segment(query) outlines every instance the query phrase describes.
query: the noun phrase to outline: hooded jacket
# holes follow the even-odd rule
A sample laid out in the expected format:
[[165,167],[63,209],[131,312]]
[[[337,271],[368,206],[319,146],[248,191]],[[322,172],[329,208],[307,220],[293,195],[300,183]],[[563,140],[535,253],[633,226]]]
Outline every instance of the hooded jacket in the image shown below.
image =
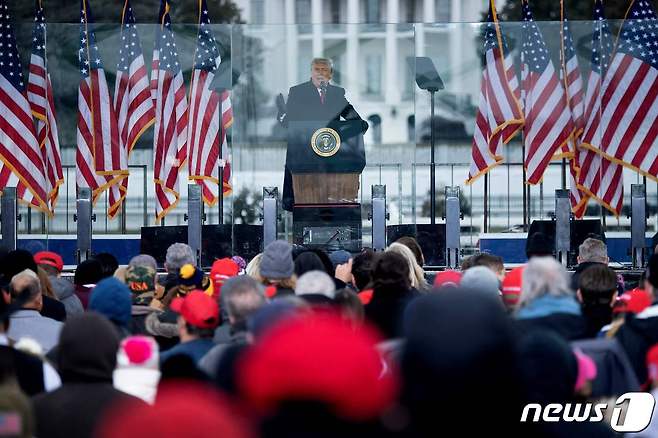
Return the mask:
[[649,348],[658,342],[658,302],[636,315],[630,313],[626,314],[625,322],[617,332],[616,337],[625,350],[638,379],[641,384],[647,380],[646,356]]
[[85,312],[84,311],[82,304],[80,300],[75,294],[75,287],[71,282],[63,278],[51,276],[50,279],[53,289],[58,299],[65,307],[67,317],[68,317]]
[[116,362],[116,354],[119,343],[119,337],[113,325],[106,318],[94,313],[87,313],[73,318],[66,323],[61,333],[57,363],[63,384],[58,390],[37,396],[33,400],[34,413],[37,425],[37,436],[41,438],[84,438],[93,436],[94,429],[109,408],[119,402],[131,402],[140,403],[137,399],[115,389],[112,384],[112,377]]

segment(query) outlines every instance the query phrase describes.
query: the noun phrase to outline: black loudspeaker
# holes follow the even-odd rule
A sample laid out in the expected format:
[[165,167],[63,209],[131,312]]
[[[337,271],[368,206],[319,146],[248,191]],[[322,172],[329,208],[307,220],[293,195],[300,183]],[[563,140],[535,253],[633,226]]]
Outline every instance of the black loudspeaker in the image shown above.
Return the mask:
[[[568,263],[569,266],[575,266],[577,263],[578,247],[589,237],[593,237],[601,240],[606,241],[605,233],[601,221],[596,219],[587,219],[585,220],[572,220],[570,224],[570,232],[571,236],[570,249],[570,253]],[[541,232],[547,235],[553,246],[555,241],[555,221],[551,220],[534,220],[531,224],[528,234],[530,236],[537,232]]]
[[[204,225],[202,231],[203,235],[202,242],[202,267],[209,267],[217,259],[238,255],[249,261],[262,251],[263,234],[261,225],[247,225],[238,224],[234,225]],[[187,243],[187,226],[163,226],[142,227],[140,251],[154,257],[160,266],[164,265],[167,250],[174,242]]]
[[425,266],[446,266],[445,251],[445,241],[446,235],[445,224],[419,224],[415,225],[411,224],[404,224],[402,225],[391,225],[387,226],[387,244],[391,244],[401,237],[406,236],[415,238],[418,242],[423,252],[425,260]]

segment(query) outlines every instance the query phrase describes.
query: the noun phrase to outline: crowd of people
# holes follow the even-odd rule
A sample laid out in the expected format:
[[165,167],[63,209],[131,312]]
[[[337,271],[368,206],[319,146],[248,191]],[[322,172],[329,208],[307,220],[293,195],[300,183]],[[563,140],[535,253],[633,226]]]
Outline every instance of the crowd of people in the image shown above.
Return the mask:
[[[651,257],[640,284],[630,285],[608,265],[606,243],[592,236],[579,246],[578,265],[571,274],[552,257],[552,243],[539,232],[526,241],[527,264],[507,271],[500,256],[483,253],[464,259],[460,270],[441,271],[432,276],[425,273],[423,251],[413,238],[403,237],[381,253],[366,249],[357,254],[295,247],[284,241],[274,241],[249,262],[238,256],[216,260],[208,272],[199,267],[188,245],[178,242],[168,248],[162,273],[154,257],[139,253],[124,267],[110,254],[99,254],[79,264],[71,278],[64,271],[63,259],[54,252],[5,251],[0,258],[0,436],[52,438],[249,437],[384,437],[485,436],[499,432],[507,436],[615,436],[608,410],[604,422],[520,422],[526,404],[608,402],[627,392],[646,391],[658,396],[658,254]],[[658,437],[658,420],[638,436]]]

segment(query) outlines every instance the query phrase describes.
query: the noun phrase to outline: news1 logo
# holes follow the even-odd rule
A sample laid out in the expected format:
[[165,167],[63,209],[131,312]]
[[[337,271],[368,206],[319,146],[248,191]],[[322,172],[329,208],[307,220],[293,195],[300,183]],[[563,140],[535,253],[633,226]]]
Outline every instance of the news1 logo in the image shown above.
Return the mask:
[[[525,406],[521,418],[521,422],[558,422],[562,421],[567,422],[600,422],[604,420],[604,413],[609,408],[608,403],[568,403],[564,404],[553,403],[543,406],[536,403],[530,403]],[[611,428],[617,432],[639,432],[643,430],[650,424],[655,404],[655,400],[652,394],[643,392],[629,392],[618,397],[614,404],[611,419]],[[621,416],[625,411],[625,416]]]

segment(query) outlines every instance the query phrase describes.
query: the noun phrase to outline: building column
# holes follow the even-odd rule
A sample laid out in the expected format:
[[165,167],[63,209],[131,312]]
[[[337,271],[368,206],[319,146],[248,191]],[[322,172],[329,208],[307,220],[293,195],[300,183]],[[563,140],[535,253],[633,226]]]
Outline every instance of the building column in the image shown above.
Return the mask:
[[428,23],[433,23],[435,20],[435,0],[424,0],[423,5],[423,22]]
[[285,9],[286,37],[286,53],[288,62],[285,63],[286,67],[286,84],[293,84],[298,82],[299,78],[297,78],[297,68],[299,60],[298,49],[298,37],[297,26],[295,22],[295,0],[285,0]]
[[323,57],[323,43],[322,20],[322,0],[311,0],[311,12],[312,34],[312,47],[313,57]]
[[387,18],[385,43],[386,51],[386,59],[385,64],[386,68],[385,75],[386,79],[385,86],[385,102],[389,105],[397,105],[400,101],[400,85],[398,79],[398,69],[399,65],[397,33],[397,24],[399,20],[399,5],[398,0],[387,0]]
[[346,48],[346,62],[345,71],[346,77],[344,82],[346,86],[347,91],[353,100],[357,100],[360,91],[358,74],[359,70],[358,50],[359,48],[359,38],[358,34],[359,28],[359,0],[347,0],[347,18],[346,31],[347,35]]
[[463,5],[458,1],[452,1],[451,20],[453,23],[449,25],[452,27],[450,34],[450,50],[451,62],[448,64],[451,66],[449,79],[452,84],[452,89],[457,93],[461,93],[463,89],[462,67],[464,62],[464,38],[468,38],[471,29],[465,29],[468,25],[462,22],[462,9]]

